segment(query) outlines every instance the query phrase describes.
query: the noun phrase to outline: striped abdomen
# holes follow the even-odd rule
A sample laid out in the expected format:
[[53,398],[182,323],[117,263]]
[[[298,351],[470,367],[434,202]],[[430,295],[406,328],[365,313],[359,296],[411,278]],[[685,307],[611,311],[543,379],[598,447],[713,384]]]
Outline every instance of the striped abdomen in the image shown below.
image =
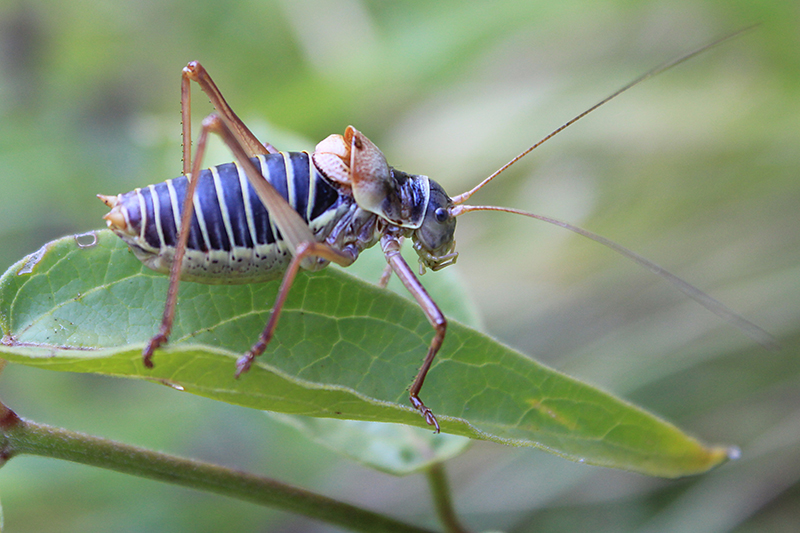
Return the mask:
[[[243,170],[233,162],[201,171],[194,200],[194,212],[182,269],[183,279],[211,283],[243,283],[271,279],[280,275],[291,258],[291,252],[265,208],[250,185]],[[110,228],[126,242],[145,265],[157,271],[169,272],[178,237],[178,230],[188,181],[184,175],[161,183],[120,195],[116,198],[103,198],[113,209],[106,217]],[[343,218],[350,218],[356,207],[350,195],[343,195],[316,171],[306,152],[292,152],[253,157],[255,165],[305,221],[319,241],[325,240]]]

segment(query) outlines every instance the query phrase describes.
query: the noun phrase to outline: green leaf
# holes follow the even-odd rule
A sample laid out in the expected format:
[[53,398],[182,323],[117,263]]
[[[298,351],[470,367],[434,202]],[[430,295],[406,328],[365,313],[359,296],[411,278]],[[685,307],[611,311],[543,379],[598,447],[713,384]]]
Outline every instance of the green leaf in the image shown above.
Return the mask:
[[[171,344],[155,353],[153,370],[143,367],[140,351],[161,318],[167,279],[144,268],[111,232],[99,231],[94,246],[80,246],[73,236],[52,242],[10,268],[0,280],[0,325],[3,331],[2,352],[9,361],[56,370],[97,373],[154,380],[188,392],[252,408],[318,417],[401,423],[426,428],[424,421],[408,404],[407,390],[434,332],[415,303],[333,269],[296,277],[273,341],[248,374],[234,380],[234,361],[247,349],[264,326],[279,282],[232,286],[182,283]],[[445,433],[521,446],[536,446],[572,460],[670,477],[703,472],[728,458],[727,448],[707,447],[657,417],[597,389],[548,368],[474,330],[451,321],[445,342],[420,395],[437,415]]]

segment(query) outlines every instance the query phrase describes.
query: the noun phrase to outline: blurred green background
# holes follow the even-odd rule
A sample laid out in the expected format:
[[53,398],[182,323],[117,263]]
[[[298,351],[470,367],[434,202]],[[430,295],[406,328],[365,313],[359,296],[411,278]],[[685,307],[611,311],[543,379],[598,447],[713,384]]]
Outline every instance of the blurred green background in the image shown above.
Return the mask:
[[[316,142],[353,124],[380,146],[392,166],[429,175],[453,194],[462,192],[551,130],[646,70],[734,30],[760,21],[761,27],[637,87],[557,136],[476,197],[473,202],[509,205],[568,220],[630,247],[715,296],[781,339],[782,351],[768,352],[658,278],[608,250],[558,228],[507,214],[472,214],[459,219],[457,272],[482,315],[487,331],[533,357],[612,391],[669,419],[708,442],[738,444],[743,458],[697,478],[668,481],[571,463],[544,453],[479,443],[448,465],[456,504],[469,528],[514,531],[797,531],[800,520],[800,370],[797,363],[800,309],[800,8],[797,2],[700,1],[337,1],[302,0],[221,2],[207,0],[1,1],[0,18],[0,263],[4,268],[57,236],[99,228],[105,208],[94,198],[175,177],[180,171],[179,71],[190,60],[201,59],[239,115],[264,139],[283,149],[312,149]],[[262,415],[144,383],[58,373],[11,365],[0,376],[0,397],[23,417],[265,474],[425,525],[436,526],[423,476],[392,478],[340,458]],[[0,495],[8,531],[334,531],[327,526],[249,504],[59,461],[20,456],[0,469]],[[195,92],[196,118],[210,111]],[[218,147],[210,163],[230,158]]]

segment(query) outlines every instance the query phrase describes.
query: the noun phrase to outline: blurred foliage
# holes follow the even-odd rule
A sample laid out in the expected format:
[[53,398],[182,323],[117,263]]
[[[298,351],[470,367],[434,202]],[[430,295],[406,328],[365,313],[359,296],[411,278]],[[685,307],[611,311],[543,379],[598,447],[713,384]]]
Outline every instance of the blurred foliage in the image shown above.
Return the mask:
[[[703,477],[667,481],[575,464],[537,452],[481,444],[449,463],[455,501],[469,527],[529,531],[795,531],[800,520],[800,447],[798,354],[800,294],[800,11],[794,1],[494,1],[246,1],[5,1],[0,6],[0,259],[2,269],[56,236],[98,228],[104,209],[93,194],[114,194],[176,175],[180,169],[179,72],[189,60],[201,59],[241,117],[263,138],[284,149],[311,149],[321,139],[353,123],[382,148],[391,165],[429,175],[453,194],[463,191],[546,133],[649,68],[739,28],[760,21],[760,28],[630,91],[552,140],[475,198],[476,202],[510,205],[569,220],[630,247],[712,294],[780,338],[784,349],[768,353],[655,277],[609,251],[556,228],[501,214],[473,214],[459,221],[459,273],[470,288],[489,332],[534,357],[625,396],[709,441],[735,443],[743,449],[743,458]],[[259,413],[185,395],[150,384],[8,366],[0,378],[0,395],[12,408],[32,419],[259,472],[432,526],[432,514],[422,476],[394,478],[351,464]],[[15,531],[216,531],[331,531],[324,526],[235,501],[69,464],[23,456],[0,470],[0,492],[7,529]],[[197,120],[208,112],[202,97],[194,96]],[[219,148],[215,162],[229,157]]]

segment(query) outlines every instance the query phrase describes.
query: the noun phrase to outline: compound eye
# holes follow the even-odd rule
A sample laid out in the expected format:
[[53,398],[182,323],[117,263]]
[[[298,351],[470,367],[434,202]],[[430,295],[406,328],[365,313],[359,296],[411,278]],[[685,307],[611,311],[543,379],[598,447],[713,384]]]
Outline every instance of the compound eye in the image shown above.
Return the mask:
[[435,210],[434,215],[437,222],[442,223],[446,221],[448,219],[449,215],[448,210],[444,208],[440,207]]

